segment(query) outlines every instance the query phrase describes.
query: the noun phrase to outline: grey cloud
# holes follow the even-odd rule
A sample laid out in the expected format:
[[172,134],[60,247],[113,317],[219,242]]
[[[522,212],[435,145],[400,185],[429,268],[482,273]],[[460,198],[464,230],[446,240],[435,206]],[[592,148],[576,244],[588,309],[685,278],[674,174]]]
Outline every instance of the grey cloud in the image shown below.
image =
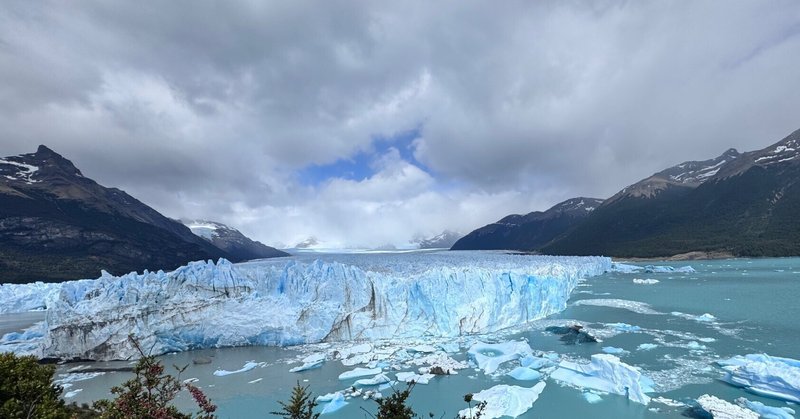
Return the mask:
[[[432,4],[428,2],[194,2],[5,2],[0,5],[0,137],[5,155],[30,151],[43,142],[73,159],[84,173],[107,185],[119,186],[171,216],[216,218],[230,223],[265,241],[290,243],[295,238],[315,234],[340,243],[367,243],[371,231],[385,231],[372,241],[404,240],[413,235],[408,225],[428,234],[446,228],[465,231],[511,212],[528,212],[576,195],[603,197],[664,167],[684,160],[709,158],[732,146],[745,150],[760,148],[799,127],[800,89],[800,6],[789,0],[772,2],[525,2]],[[401,171],[383,170],[362,184],[337,180],[311,187],[298,182],[296,171],[308,165],[330,163],[370,148],[374,135],[388,136],[420,126],[414,156],[429,170],[407,196],[393,192],[411,179]]]

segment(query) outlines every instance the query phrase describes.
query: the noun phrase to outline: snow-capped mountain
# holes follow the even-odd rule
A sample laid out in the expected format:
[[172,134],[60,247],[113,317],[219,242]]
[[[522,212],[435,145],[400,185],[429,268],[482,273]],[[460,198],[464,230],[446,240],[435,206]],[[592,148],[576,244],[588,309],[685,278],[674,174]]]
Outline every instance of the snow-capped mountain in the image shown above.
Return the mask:
[[119,189],[105,187],[86,177],[68,160],[45,146],[40,146],[35,153],[0,158],[0,282],[54,281],[68,279],[98,277],[102,268],[115,274],[144,269],[171,269],[192,260],[227,257],[227,253],[194,235],[183,225],[166,217]]
[[741,155],[736,149],[731,148],[718,157],[703,161],[688,161],[661,171],[651,176],[625,188],[607,200],[605,204],[608,205],[624,197],[652,197],[669,188],[694,188],[712,178],[726,165],[738,159]]
[[496,222],[475,230],[457,241],[452,247],[453,250],[486,250],[495,249],[518,250],[534,250],[545,245],[591,214],[598,207],[602,204],[604,200],[593,198],[579,197],[564,201],[543,212],[539,211],[529,213],[525,215],[512,214],[503,218]]
[[446,230],[435,236],[428,238],[420,238],[414,242],[421,249],[449,249],[463,236],[459,233],[448,230]]
[[781,256],[800,255],[800,180],[800,129],[778,142],[760,150],[742,153],[730,149],[717,158],[698,162],[686,162],[657,173],[621,191],[608,200],[588,218],[562,238],[543,248],[543,252],[559,254],[603,254],[613,256],[640,256],[644,257],[667,256],[691,252],[711,252],[745,256]]
[[275,257],[288,256],[289,254],[250,239],[236,229],[220,223],[206,220],[181,220],[194,234],[208,241],[241,261],[254,259]]

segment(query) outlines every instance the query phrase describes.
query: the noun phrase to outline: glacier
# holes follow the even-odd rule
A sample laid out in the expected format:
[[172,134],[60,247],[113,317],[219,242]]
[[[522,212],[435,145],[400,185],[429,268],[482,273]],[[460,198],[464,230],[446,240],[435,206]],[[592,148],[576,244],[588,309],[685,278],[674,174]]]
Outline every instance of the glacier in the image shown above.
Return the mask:
[[[215,347],[257,345],[281,346],[332,341],[368,341],[428,336],[447,337],[489,333],[535,320],[563,310],[578,281],[611,270],[611,259],[603,257],[563,257],[510,255],[500,252],[429,252],[382,255],[312,255],[279,260],[263,260],[234,264],[226,260],[192,262],[171,272],[148,272],[114,276],[104,273],[100,278],[47,285],[36,284],[0,294],[2,306],[47,308],[40,356],[102,360],[137,358],[138,354],[128,339],[129,334],[136,336],[143,348],[149,348],[152,354]],[[40,302],[33,298],[18,298],[39,292]]]

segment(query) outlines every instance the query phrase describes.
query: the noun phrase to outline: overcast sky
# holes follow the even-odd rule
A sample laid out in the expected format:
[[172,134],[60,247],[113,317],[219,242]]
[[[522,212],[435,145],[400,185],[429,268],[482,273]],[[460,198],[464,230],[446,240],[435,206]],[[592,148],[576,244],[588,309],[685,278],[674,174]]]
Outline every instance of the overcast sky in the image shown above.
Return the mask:
[[796,1],[443,1],[274,1],[32,2],[0,1],[0,156],[31,152],[44,143],[74,162],[88,176],[107,186],[118,186],[169,217],[197,217],[225,222],[270,245],[292,245],[312,235],[332,246],[402,245],[417,235],[432,236],[447,228],[465,233],[509,214],[541,210],[572,196],[608,197],[623,187],[677,162],[713,158],[732,146],[742,151],[763,148],[800,127],[800,4]]

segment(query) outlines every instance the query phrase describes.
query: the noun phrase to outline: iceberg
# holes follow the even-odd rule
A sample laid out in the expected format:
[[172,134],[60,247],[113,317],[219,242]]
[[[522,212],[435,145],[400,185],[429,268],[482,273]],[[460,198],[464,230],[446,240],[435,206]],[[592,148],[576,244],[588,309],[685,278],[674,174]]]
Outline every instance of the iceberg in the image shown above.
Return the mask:
[[529,381],[538,380],[542,377],[541,373],[529,367],[520,366],[509,372],[507,375],[517,380],[522,381]]
[[616,354],[623,355],[621,354],[626,354],[629,352],[622,348],[610,346],[602,347],[602,351],[609,354]]
[[369,379],[364,379],[356,380],[353,385],[354,387],[358,387],[373,386],[388,383],[391,381],[387,375],[383,374],[379,374]]
[[[488,419],[500,418],[505,416],[516,417],[521,415],[531,409],[547,384],[542,381],[530,388],[516,386],[512,386],[501,384],[482,391],[473,395],[473,400],[484,401],[487,403],[482,417]],[[468,408],[460,411],[459,415],[465,417],[473,417],[476,408]]]
[[495,372],[501,364],[509,361],[532,356],[532,350],[528,343],[521,341],[512,341],[501,343],[493,344],[477,342],[470,347],[468,351],[468,355],[477,365],[481,369],[487,374],[491,374]]
[[637,279],[639,278],[633,279],[633,284],[647,285],[653,285],[658,283],[661,281],[654,279]]
[[249,371],[257,367],[259,364],[254,361],[248,361],[243,367],[238,370],[233,371],[223,370],[216,370],[212,375],[219,376],[225,376],[245,372]]
[[321,367],[325,360],[325,354],[314,354],[308,356],[302,360],[303,364],[300,366],[292,368],[288,371],[293,372],[299,372],[317,368]]
[[796,411],[788,407],[776,407],[768,406],[760,402],[752,401],[742,397],[735,400],[739,405],[755,412],[763,419],[794,419]]
[[374,376],[382,372],[382,368],[363,368],[357,367],[352,370],[341,373],[338,377],[339,380],[349,380],[354,378],[358,378],[366,376]]
[[427,373],[425,374],[418,374],[411,372],[397,372],[396,375],[397,380],[403,382],[409,383],[413,381],[418,384],[428,384],[431,379],[435,377],[435,375]]
[[696,399],[701,408],[710,414],[714,419],[759,419],[759,415],[753,411],[736,405],[708,394],[705,394]]
[[[518,256],[487,252],[431,252],[423,254],[313,256],[313,260],[295,259],[261,260],[237,264],[221,259],[217,262],[192,262],[171,272],[132,273],[117,277],[105,274],[96,280],[61,283],[57,298],[47,302],[46,324],[41,353],[47,357],[105,360],[135,358],[138,354],[127,338],[131,333],[153,354],[216,347],[258,345],[281,346],[320,342],[398,340],[427,336],[450,337],[494,332],[548,316],[564,309],[571,293],[581,279],[601,274],[610,269],[611,259],[602,257],[580,257]],[[352,365],[370,360],[354,359]]]
[[607,354],[596,354],[591,356],[591,362],[587,364],[580,364],[568,361],[562,361],[556,370],[551,374],[551,378],[577,387],[588,388],[605,392],[622,395],[637,403],[648,404],[650,399],[645,393],[652,392],[653,381],[642,375],[638,369],[622,362],[618,357]]
[[327,402],[327,404],[322,408],[321,414],[326,414],[335,412],[343,407],[348,404],[345,399],[342,393],[338,392],[331,394],[329,398],[326,397],[325,400],[320,400],[323,398],[321,397],[316,400]]
[[800,361],[789,358],[774,357],[764,354],[750,354],[743,356],[738,356],[717,362],[725,372],[723,380],[735,386],[742,387],[751,392],[759,395],[800,403]]

